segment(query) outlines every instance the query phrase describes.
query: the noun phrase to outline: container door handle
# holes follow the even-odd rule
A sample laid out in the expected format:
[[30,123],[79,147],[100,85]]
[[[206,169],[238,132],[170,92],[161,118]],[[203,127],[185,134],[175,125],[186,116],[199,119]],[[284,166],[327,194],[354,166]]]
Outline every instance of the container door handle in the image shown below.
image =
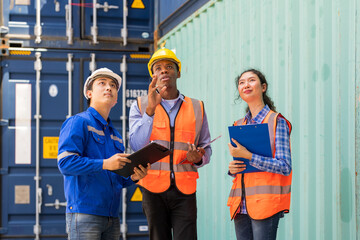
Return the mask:
[[120,7],[113,5],[108,5],[108,2],[104,2],[104,5],[102,5],[98,3],[96,3],[96,8],[103,8],[104,10],[104,12],[108,12],[109,9],[117,9]]
[[66,35],[68,38],[67,44],[71,45],[73,44],[73,36],[72,19],[72,0],[68,0],[68,4],[65,6],[66,14]]
[[[127,135],[126,137],[126,76],[127,68],[126,55],[123,55],[122,62],[120,65],[120,70],[122,73],[122,96],[123,94],[122,103],[122,115],[120,118],[122,121],[122,129],[123,143],[126,150]],[[122,218],[121,231],[123,240],[126,240],[127,226],[126,220],[127,208],[127,204],[126,199],[127,189],[123,187],[122,192]]]
[[42,32],[41,21],[41,14],[40,9],[41,11],[41,6],[40,4],[41,0],[36,0],[36,24],[34,28],[34,33],[36,37],[34,42],[38,44],[41,43],[41,36]]
[[93,44],[97,44],[98,43],[97,38],[98,31],[97,28],[97,0],[93,0],[93,26],[91,28],[91,34],[93,38]]
[[127,22],[128,11],[127,4],[127,0],[123,0],[123,28],[121,30],[121,36],[123,39],[123,45],[126,46],[127,44],[127,35],[128,37]]
[[45,203],[45,206],[48,207],[55,207],[55,209],[59,209],[61,205],[62,206],[65,207],[67,206],[67,202],[60,202],[59,199],[55,199],[55,202],[53,203]]
[[37,190],[38,198],[38,211],[39,215],[41,213],[42,199],[42,188],[38,188]]
[[42,198],[42,190],[40,187],[40,178],[41,180],[40,173],[40,121],[41,117],[40,112],[40,95],[41,97],[40,90],[41,90],[40,85],[40,80],[42,67],[41,56],[41,52],[36,52],[35,55],[36,59],[34,63],[34,68],[36,72],[36,114],[34,117],[36,121],[36,174],[34,179],[36,183],[35,189],[36,193],[36,212],[34,230],[35,238],[36,240],[40,239],[41,228],[39,216],[41,212]]
[[72,80],[73,64],[72,60],[73,56],[73,54],[69,53],[68,56],[68,62],[66,64],[66,69],[68,73],[68,115],[65,117],[68,118],[72,116]]

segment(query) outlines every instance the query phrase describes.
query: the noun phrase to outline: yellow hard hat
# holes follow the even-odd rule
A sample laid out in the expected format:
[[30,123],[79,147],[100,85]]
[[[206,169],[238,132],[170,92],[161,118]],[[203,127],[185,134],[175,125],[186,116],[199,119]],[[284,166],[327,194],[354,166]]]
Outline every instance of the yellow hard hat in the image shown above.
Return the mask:
[[164,48],[157,50],[152,56],[148,64],[148,70],[151,77],[152,77],[152,66],[157,62],[160,60],[169,60],[173,62],[178,65],[179,72],[181,72],[181,63],[179,59],[176,56],[174,52],[168,49]]

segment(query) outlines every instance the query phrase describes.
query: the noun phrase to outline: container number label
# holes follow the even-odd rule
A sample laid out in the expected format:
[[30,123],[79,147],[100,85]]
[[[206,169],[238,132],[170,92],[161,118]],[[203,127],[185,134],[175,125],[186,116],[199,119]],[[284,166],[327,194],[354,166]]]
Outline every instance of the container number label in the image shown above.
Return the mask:
[[139,89],[127,89],[126,92],[126,98],[127,98],[126,102],[126,106],[129,108],[130,108],[133,102],[137,100],[136,99],[137,97],[146,96],[148,92],[147,90]]
[[58,151],[58,145],[59,137],[43,137],[43,158],[46,159],[57,159]]

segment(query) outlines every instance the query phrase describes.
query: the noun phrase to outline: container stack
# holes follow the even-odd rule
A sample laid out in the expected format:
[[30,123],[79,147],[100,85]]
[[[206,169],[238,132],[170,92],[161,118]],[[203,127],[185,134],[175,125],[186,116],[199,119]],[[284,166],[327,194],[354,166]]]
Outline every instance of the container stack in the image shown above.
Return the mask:
[[[65,209],[66,203],[63,187],[63,179],[57,167],[57,157],[58,137],[61,125],[69,117],[87,109],[86,100],[81,92],[85,80],[96,69],[106,67],[122,76],[123,83],[119,93],[118,103],[111,111],[110,118],[125,140],[125,145],[128,150],[128,116],[130,105],[138,96],[147,95],[149,79],[146,65],[153,49],[154,15],[154,7],[153,0],[9,0],[0,2],[1,64],[0,114],[1,122],[0,156],[1,208],[0,237],[24,239],[28,238],[43,239],[66,239],[65,218]],[[122,201],[123,205],[120,209],[122,239],[148,239],[148,233],[146,218],[142,213],[141,204],[142,195],[136,185],[123,191]]]

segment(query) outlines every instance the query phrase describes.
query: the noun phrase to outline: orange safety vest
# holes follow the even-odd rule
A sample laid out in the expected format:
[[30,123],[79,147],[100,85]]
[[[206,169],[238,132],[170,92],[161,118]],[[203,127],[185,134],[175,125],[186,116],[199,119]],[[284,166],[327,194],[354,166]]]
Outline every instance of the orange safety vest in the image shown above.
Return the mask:
[[[151,165],[151,169],[148,170],[147,175],[137,183],[153,193],[160,193],[165,191],[170,187],[171,181],[171,174],[174,174],[176,187],[184,194],[193,194],[196,190],[196,181],[198,177],[197,169],[194,164],[187,161],[179,163],[186,158],[186,154],[188,150],[188,143],[198,145],[198,143],[203,122],[204,111],[203,102],[191,98],[185,97],[180,106],[179,110],[175,119],[175,123],[173,128],[170,127],[170,120],[167,113],[161,104],[156,107],[155,112],[150,140],[156,142],[173,150],[172,154]],[[148,104],[148,96],[138,97],[138,104],[141,114],[143,115]]]
[[[257,172],[241,174],[237,174],[233,181],[233,185],[229,196],[227,204],[230,208],[231,220],[235,217],[241,204],[242,194],[244,194],[246,202],[246,209],[249,216],[253,219],[260,220],[268,218],[281,211],[288,213],[290,208],[291,185],[292,177],[292,170],[289,176],[267,172]],[[280,114],[270,110],[266,117],[264,119],[262,123],[268,123],[271,147],[274,158],[275,156],[275,142],[277,118],[278,116],[285,119],[289,127],[289,131],[291,134],[291,123]],[[244,118],[235,122],[234,126],[247,124]]]

